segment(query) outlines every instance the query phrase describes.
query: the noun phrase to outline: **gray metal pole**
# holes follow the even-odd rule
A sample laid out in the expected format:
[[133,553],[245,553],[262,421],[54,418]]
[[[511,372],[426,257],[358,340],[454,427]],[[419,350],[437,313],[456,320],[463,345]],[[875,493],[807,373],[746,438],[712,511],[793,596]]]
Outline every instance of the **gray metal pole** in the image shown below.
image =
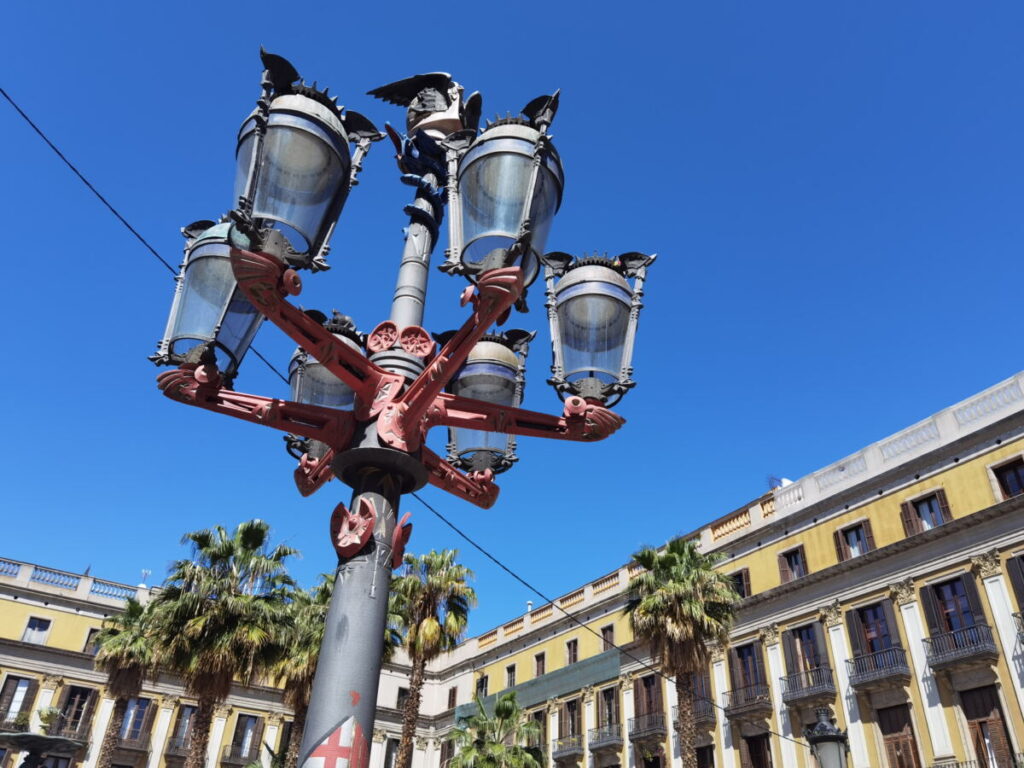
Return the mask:
[[[412,325],[422,325],[426,292],[428,280],[430,256],[434,246],[435,237],[425,225],[413,219],[408,228],[391,309],[390,318],[400,329]],[[412,205],[434,218],[434,208],[422,193],[418,193]],[[427,173],[422,176],[424,184],[435,188],[439,179],[433,174]]]
[[361,496],[372,502],[377,514],[373,537],[359,554],[339,563],[300,749],[299,765],[303,768],[367,768],[375,715],[391,573],[392,539],[400,496],[400,480],[377,469],[366,468],[354,490],[351,509],[356,509]]

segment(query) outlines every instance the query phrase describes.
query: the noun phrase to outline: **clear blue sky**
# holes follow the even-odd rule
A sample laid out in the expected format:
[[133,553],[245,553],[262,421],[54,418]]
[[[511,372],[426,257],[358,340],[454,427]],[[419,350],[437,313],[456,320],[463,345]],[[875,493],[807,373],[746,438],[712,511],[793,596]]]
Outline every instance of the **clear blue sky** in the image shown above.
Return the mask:
[[[619,408],[630,423],[599,446],[523,440],[520,465],[503,477],[500,504],[486,512],[427,488],[426,497],[536,585],[558,595],[623,563],[634,549],[691,529],[762,494],[768,474],[799,477],[1024,368],[1019,342],[1024,180],[1022,88],[1024,7],[1017,3],[889,2],[813,3],[416,4],[15,3],[5,8],[0,83],[169,261],[180,261],[180,225],[222,214],[231,204],[235,131],[258,95],[260,44],[291,59],[299,71],[378,123],[402,124],[402,110],[362,95],[370,88],[417,72],[446,70],[484,95],[485,114],[517,110],[539,93],[563,89],[554,135],[566,167],[567,193],[547,246],[565,251],[656,251],[636,357],[637,387]],[[326,532],[330,511],[349,491],[335,482],[307,500],[296,495],[279,433],[172,403],[158,394],[148,356],[163,329],[173,287],[169,275],[78,182],[5,103],[0,103],[7,271],[1,318],[5,438],[0,449],[3,555],[135,583],[144,567],[161,579],[184,531],[259,516],[305,555],[293,568],[305,584],[334,563]],[[346,311],[367,329],[386,316],[409,196],[385,146],[376,146],[333,238],[332,272],[306,278],[304,305]],[[477,633],[520,612],[531,595],[468,549],[414,500],[406,500],[416,525],[412,550],[458,546],[476,572],[481,604],[470,628]],[[532,293],[532,312],[512,322],[540,332],[529,364],[528,407],[559,411],[558,399],[544,383],[549,359],[540,291]],[[442,331],[458,323],[460,280],[433,271],[427,327]],[[284,386],[251,355],[236,385],[244,391],[283,396]],[[268,324],[255,345],[284,369],[292,343]]]

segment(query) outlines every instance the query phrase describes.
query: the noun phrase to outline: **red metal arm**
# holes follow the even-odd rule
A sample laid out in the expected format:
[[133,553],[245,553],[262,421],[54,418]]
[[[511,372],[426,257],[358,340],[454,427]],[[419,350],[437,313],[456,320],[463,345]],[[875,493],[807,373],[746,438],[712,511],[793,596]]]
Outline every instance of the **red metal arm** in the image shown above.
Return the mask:
[[484,509],[489,509],[496,501],[500,488],[493,483],[493,474],[489,471],[467,475],[454,468],[435,453],[424,447],[422,451],[422,460],[424,465],[429,470],[428,481],[433,485]]
[[596,441],[609,436],[625,423],[624,419],[608,409],[575,396],[566,399],[562,417],[500,405],[443,393],[435,401],[435,407],[430,410],[425,421],[426,428],[439,425],[528,436],[581,441]]
[[523,274],[519,266],[488,271],[481,277],[475,294],[472,287],[468,288],[463,303],[472,302],[474,312],[395,402],[384,405],[380,410],[379,435],[385,443],[400,450],[415,450],[420,444],[425,432],[421,425],[423,418],[452,377],[465,361],[475,345],[491,326],[504,317],[523,291]]
[[403,383],[403,377],[384,370],[336,338],[319,323],[285,300],[285,295],[298,295],[301,290],[301,281],[297,273],[271,256],[235,249],[231,249],[231,260],[233,271],[240,288],[257,309],[331,372],[356,392],[357,416],[364,419],[368,418],[385,403],[397,396]]
[[161,374],[157,378],[158,387],[168,397],[174,400],[324,442],[330,446],[345,449],[351,440],[354,428],[354,419],[350,412],[235,392],[221,388],[219,384],[198,382],[194,367],[184,366]]

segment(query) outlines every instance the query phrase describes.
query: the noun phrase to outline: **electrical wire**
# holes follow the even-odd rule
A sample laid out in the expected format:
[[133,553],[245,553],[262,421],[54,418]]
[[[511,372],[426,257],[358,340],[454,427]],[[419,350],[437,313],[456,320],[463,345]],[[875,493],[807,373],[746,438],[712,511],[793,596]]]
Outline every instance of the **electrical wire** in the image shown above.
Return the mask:
[[[26,113],[1,86],[0,94],[47,145],[95,196],[154,257],[173,275],[177,276],[178,272],[126,219],[94,186]],[[251,351],[273,371],[283,382],[288,383],[288,379],[254,347],[250,346]]]
[[[602,635],[579,619],[572,613],[559,606],[555,600],[546,595],[507,566],[432,506],[417,493],[413,491],[412,496],[453,531],[520,584],[565,615],[569,619],[645,669],[675,685],[675,680],[661,670],[642,660],[623,647],[606,641]],[[742,720],[756,727],[762,728],[764,732],[792,742],[802,747],[809,748],[808,744],[777,732],[759,722],[748,720]],[[726,708],[709,697],[694,693],[694,699],[710,703],[714,707],[725,712]]]
[[[24,111],[1,86],[0,93],[33,130],[79,179],[122,224],[172,275],[177,276],[177,270],[167,261],[160,254],[92,184]],[[603,640],[600,634],[560,606],[552,599],[517,574],[440,513],[417,493],[412,493],[414,497],[426,508],[472,546],[527,589],[555,607],[574,623]],[[607,643],[622,654],[639,664],[645,669],[674,684],[675,680],[659,669],[650,665],[615,643]],[[288,379],[252,345],[250,350],[273,372],[284,382],[288,384]],[[746,721],[758,727],[764,728],[765,732],[807,748],[805,743],[784,735],[753,721]],[[707,702],[724,712],[725,708],[710,698],[697,695],[698,700]]]

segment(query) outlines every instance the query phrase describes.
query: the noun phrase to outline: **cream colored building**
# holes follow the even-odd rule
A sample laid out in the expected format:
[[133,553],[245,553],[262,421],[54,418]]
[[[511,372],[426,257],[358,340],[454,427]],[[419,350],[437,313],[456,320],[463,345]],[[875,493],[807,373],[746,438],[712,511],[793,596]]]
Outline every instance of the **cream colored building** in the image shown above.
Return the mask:
[[[813,763],[801,734],[824,706],[849,734],[852,768],[1006,767],[1024,762],[1024,541],[1024,374],[1018,375],[805,477],[785,484],[690,533],[703,549],[723,554],[722,567],[744,592],[728,648],[715,649],[697,708],[701,765],[725,768],[809,768]],[[667,768],[680,762],[672,734],[673,685],[650,671],[645,649],[633,641],[623,610],[631,570],[628,564],[468,641],[429,667],[414,755],[414,768],[440,768],[451,752],[443,739],[477,690],[489,696],[511,687],[541,725],[549,768]],[[148,600],[150,591],[36,565],[0,559],[0,720],[23,720],[43,706],[56,705],[90,746],[81,766],[91,768],[113,705],[90,661],[90,636],[129,594]],[[215,718],[207,765],[227,768],[269,758],[260,743],[279,749],[289,730],[290,716],[273,687],[237,687]],[[181,760],[191,704],[175,680],[165,677],[147,686],[125,723],[117,764],[134,768],[172,768]],[[370,768],[388,768],[395,752],[408,669],[399,662],[383,671]]]

